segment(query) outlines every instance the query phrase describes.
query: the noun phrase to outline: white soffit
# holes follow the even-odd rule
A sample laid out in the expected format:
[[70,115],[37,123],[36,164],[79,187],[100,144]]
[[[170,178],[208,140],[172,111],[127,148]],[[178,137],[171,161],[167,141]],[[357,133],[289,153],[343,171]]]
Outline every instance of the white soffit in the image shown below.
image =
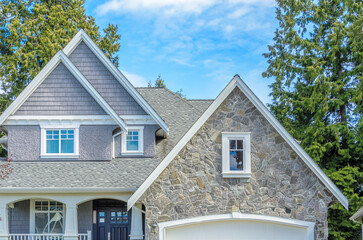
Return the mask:
[[0,126],[7,120],[9,116],[15,113],[18,109],[39,86],[46,78],[56,67],[61,61],[73,75],[104,110],[108,114],[114,119],[117,124],[124,130],[122,131],[127,131],[127,125],[114,111],[86,79],[62,51],[59,51],[46,65],[39,73],[19,95],[12,103],[3,113],[0,117]]
[[110,60],[103,52],[93,41],[86,33],[82,28],[73,38],[66,46],[63,51],[68,57],[73,51],[81,42],[83,40],[84,42],[98,58],[113,75],[126,90],[143,109],[147,113],[152,117],[155,121],[164,131],[168,136],[169,132],[169,129],[166,123],[162,119],[154,110],[137,91],[124,75],[118,70]]
[[128,209],[130,209],[171,162],[203,125],[235,88],[238,87],[277,131],[306,164],[318,178],[331,192],[347,210],[349,203],[347,199],[337,187],[326,175],[314,161],[284,128],[267,108],[241,79],[237,74],[226,87],[222,91],[214,101],[183,137],[149,176],[138,189],[130,198],[128,201]]

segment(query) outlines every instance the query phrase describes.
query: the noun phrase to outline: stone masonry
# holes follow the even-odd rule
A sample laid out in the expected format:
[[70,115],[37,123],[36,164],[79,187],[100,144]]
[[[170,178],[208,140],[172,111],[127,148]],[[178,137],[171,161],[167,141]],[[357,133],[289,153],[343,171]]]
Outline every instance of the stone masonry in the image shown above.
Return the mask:
[[[327,209],[335,198],[291,148],[240,90],[236,88],[192,138],[178,155],[143,195],[140,200],[145,205],[146,211],[146,239],[153,240],[158,239],[158,229],[155,224],[162,222],[207,215],[225,214],[238,211],[242,213],[247,213],[281,217],[315,222],[315,239],[323,240],[328,238]],[[222,159],[221,132],[251,132],[251,154],[252,176],[249,183],[242,182],[238,179],[223,179],[222,174]]]

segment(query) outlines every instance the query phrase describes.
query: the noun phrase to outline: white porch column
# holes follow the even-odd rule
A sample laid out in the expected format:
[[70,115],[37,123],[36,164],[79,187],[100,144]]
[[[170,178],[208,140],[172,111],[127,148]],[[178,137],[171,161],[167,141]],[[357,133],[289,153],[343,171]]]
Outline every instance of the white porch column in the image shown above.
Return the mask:
[[64,236],[64,240],[78,240],[78,229],[77,210],[77,204],[73,203],[66,203],[65,222]]
[[131,231],[129,236],[130,238],[130,240],[138,240],[143,239],[143,228],[142,217],[142,213],[140,209],[136,207],[132,207],[131,224]]
[[0,240],[8,240],[9,235],[8,224],[8,209],[6,204],[0,203]]

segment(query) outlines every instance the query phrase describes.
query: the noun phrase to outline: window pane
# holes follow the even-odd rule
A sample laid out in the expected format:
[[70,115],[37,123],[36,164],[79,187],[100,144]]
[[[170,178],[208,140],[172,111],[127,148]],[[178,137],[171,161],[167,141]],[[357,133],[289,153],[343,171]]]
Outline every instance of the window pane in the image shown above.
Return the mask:
[[40,211],[41,209],[41,202],[40,201],[36,201],[35,204],[35,209],[36,211]]
[[74,153],[74,140],[61,140],[61,153]]
[[49,233],[62,233],[63,231],[63,213],[61,212],[58,212],[54,213],[50,213],[49,229]]
[[138,141],[127,141],[127,146],[126,146],[128,151],[138,151]]
[[48,233],[48,213],[35,213],[35,233]]
[[46,152],[49,153],[59,153],[59,140],[47,140],[46,143],[47,147],[46,148]]
[[54,201],[50,201],[50,205],[49,210],[51,211],[55,211],[56,209],[56,205],[58,204]]
[[230,170],[233,171],[242,171],[243,169],[243,151],[230,151]]
[[229,140],[230,144],[230,149],[236,149],[236,140]]
[[243,150],[243,140],[236,140],[237,144],[237,149],[242,150]]

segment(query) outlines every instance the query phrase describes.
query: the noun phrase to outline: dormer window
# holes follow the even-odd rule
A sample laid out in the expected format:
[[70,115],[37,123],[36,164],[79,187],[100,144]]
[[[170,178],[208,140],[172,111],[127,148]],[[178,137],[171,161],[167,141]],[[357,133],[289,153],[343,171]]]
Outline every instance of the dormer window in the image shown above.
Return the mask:
[[121,147],[123,156],[124,155],[138,155],[143,154],[143,131],[144,127],[142,126],[131,126],[133,127],[129,127],[129,131],[127,133],[123,133],[122,136],[122,145]]
[[78,158],[78,131],[79,133],[78,127],[70,128],[42,127],[41,130],[41,158]]
[[222,174],[224,178],[240,178],[244,179],[248,182],[251,175],[250,148],[250,133],[222,133]]

